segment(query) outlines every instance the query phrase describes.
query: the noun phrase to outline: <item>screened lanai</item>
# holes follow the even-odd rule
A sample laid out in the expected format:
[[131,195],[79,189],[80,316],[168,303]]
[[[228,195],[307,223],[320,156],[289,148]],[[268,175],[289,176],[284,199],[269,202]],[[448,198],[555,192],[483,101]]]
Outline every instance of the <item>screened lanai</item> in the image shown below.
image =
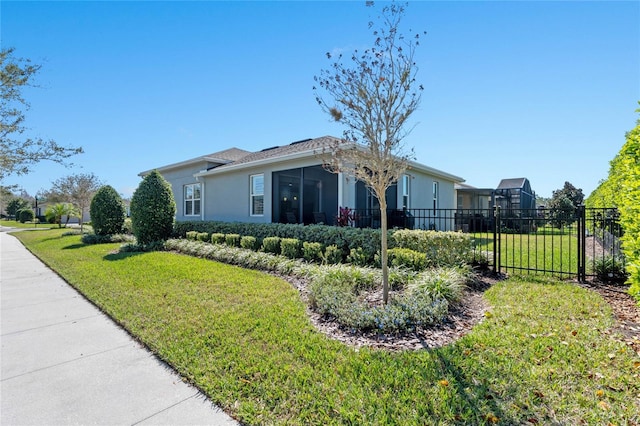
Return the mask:
[[335,218],[338,208],[338,175],[325,171],[320,165],[273,172],[272,176],[273,184],[272,217],[274,222],[285,223],[300,223],[309,224],[322,222],[331,225],[335,224]]

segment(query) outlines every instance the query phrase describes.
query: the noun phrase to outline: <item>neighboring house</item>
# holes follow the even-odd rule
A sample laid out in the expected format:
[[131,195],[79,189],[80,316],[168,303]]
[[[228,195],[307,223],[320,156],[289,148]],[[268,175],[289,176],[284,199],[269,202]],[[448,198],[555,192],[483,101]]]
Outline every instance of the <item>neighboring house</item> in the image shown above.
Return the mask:
[[[329,136],[303,140],[254,152],[234,148],[156,168],[172,186],[177,206],[176,220],[180,221],[193,220],[209,220],[245,222],[316,223],[335,224],[335,218],[340,207],[372,210],[378,207],[377,201],[362,183],[342,174],[333,174],[323,168],[322,154],[338,139]],[[388,209],[416,208],[455,209],[455,184],[463,182],[461,178],[416,162],[410,162],[408,171],[388,192]],[[140,177],[148,175],[153,169],[140,173]]]
[[536,198],[535,193],[532,189],[529,180],[526,178],[512,178],[510,179],[502,179],[495,191],[495,203],[503,209],[508,211],[524,209],[530,209],[532,210],[536,208]]
[[477,188],[460,183],[456,184],[457,203],[456,224],[456,229],[473,232],[485,231],[491,227],[492,220],[490,210],[496,205],[500,207],[503,215],[509,216],[531,215],[532,211],[521,212],[521,210],[532,210],[536,208],[535,201],[535,193],[531,188],[531,184],[527,178],[512,178],[508,179],[502,179],[496,189],[488,188]]

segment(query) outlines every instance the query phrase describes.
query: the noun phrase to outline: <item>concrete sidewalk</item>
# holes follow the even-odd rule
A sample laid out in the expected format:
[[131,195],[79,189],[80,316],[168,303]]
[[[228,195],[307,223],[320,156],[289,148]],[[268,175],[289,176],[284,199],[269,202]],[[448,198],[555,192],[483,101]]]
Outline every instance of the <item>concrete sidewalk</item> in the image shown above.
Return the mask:
[[233,425],[238,424],[216,407],[199,391],[181,380],[180,376],[161,362],[36,258],[14,237],[0,231],[0,289],[1,305],[0,324],[1,346],[0,395],[0,425],[36,425],[102,424],[115,425],[156,424]]

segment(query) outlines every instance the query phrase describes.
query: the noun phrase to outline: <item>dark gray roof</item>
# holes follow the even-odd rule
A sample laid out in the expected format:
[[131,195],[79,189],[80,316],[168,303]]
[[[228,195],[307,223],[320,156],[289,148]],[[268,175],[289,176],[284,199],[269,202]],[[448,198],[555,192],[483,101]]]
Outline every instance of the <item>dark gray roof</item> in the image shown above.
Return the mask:
[[320,153],[325,148],[329,148],[334,143],[340,141],[337,138],[329,136],[325,136],[317,138],[303,140],[280,146],[276,146],[271,148],[267,148],[257,152],[250,153],[233,162],[217,168],[217,169],[221,170],[226,167],[235,166],[241,164],[245,164],[268,159],[282,157],[293,154],[298,153],[316,150]]
[[502,179],[500,183],[497,188],[498,189],[516,189],[523,188],[525,185],[526,180],[527,182],[527,178],[511,178],[509,179]]

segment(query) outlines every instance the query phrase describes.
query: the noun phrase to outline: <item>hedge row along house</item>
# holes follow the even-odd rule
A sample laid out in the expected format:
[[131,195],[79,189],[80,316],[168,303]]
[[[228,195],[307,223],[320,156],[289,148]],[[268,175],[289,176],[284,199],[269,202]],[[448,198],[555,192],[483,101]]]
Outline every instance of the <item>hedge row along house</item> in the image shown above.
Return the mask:
[[[237,222],[314,223],[336,224],[336,218],[341,208],[348,208],[359,212],[357,226],[376,226],[376,212],[379,208],[377,200],[368,190],[363,183],[341,173],[332,173],[324,169],[322,156],[338,138],[329,136],[303,140],[254,152],[233,148],[140,172],[142,177],[156,169],[171,184],[177,206],[176,221],[192,220]],[[421,208],[433,210],[436,214],[441,209],[456,209],[455,185],[464,182],[462,178],[417,162],[410,162],[406,174],[387,191],[387,199],[392,227],[394,218],[406,213],[408,209]],[[412,222],[412,227],[425,228],[421,224]]]

